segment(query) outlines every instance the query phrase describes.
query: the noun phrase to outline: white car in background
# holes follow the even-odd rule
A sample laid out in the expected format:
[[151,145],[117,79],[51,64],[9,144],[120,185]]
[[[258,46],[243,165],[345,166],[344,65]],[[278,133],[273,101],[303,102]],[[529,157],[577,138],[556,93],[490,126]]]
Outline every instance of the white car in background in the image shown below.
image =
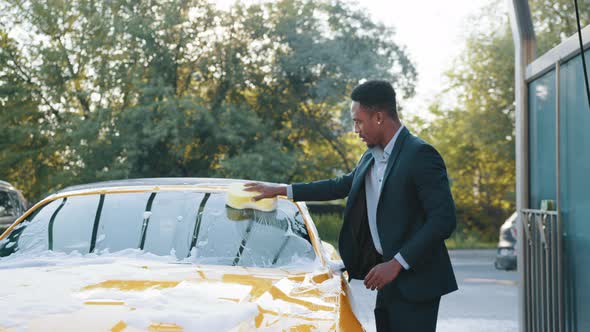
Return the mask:
[[515,211],[502,225],[499,232],[499,242],[498,242],[496,259],[494,264],[496,269],[505,270],[515,270],[517,267],[517,253],[516,249],[517,239],[517,219],[518,215]]
[[27,207],[27,202],[22,193],[9,183],[4,181],[0,181],[0,230],[4,229],[11,225],[14,221],[26,211]]

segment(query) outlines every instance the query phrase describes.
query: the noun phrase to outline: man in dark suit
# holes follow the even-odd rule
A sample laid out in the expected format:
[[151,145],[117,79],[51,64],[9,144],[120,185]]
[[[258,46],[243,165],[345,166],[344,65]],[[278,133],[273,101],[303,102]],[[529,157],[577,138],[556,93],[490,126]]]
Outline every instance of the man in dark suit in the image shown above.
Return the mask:
[[251,183],[248,190],[261,192],[255,199],[285,195],[296,201],[315,201],[330,200],[348,197],[339,239],[339,251],[350,277],[363,280],[366,287],[378,291],[375,310],[376,327],[378,331],[435,331],[440,297],[457,289],[456,281],[444,240],[450,236],[456,225],[455,208],[443,159],[433,147],[412,134],[401,124],[396,110],[395,91],[389,82],[375,80],[362,83],[354,89],[351,95],[352,103],[351,109],[355,131],[368,147],[353,171],[338,178],[307,183],[300,183],[287,186]]

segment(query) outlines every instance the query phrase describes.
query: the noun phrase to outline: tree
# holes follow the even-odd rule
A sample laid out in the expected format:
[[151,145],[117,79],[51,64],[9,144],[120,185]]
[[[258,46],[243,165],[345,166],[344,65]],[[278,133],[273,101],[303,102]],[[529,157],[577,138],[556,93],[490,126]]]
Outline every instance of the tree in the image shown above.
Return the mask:
[[0,173],[2,177],[18,184],[20,189],[30,193],[34,196],[38,195],[40,188],[51,188],[53,184],[52,179],[63,169],[67,167],[67,161],[63,158],[62,149],[60,152],[60,142],[52,137],[58,125],[61,115],[57,112],[46,102],[43,90],[36,82],[32,74],[25,69],[26,62],[16,43],[11,39],[5,31],[0,30],[0,104],[1,108],[0,117]]
[[[543,54],[569,37],[577,33],[577,29],[574,2],[573,0],[560,0],[556,1],[542,0],[531,0],[530,5],[533,23],[537,36],[537,50],[539,55]],[[580,21],[582,28],[590,23],[590,9],[587,1],[580,1]]]
[[[238,6],[229,14],[234,26],[241,25],[250,33],[231,43],[233,53],[237,49],[235,44],[243,43],[250,46],[239,54],[251,54],[247,59],[257,61],[256,65],[247,62],[239,68],[254,69],[246,75],[254,89],[248,89],[244,99],[266,123],[270,123],[275,135],[273,139],[279,142],[294,154],[294,163],[286,177],[284,171],[275,175],[287,181],[310,179],[310,175],[333,176],[339,171],[352,169],[359,155],[350,155],[349,133],[351,126],[342,118],[349,117],[349,101],[348,92],[364,77],[381,77],[393,81],[405,97],[414,94],[415,70],[403,49],[392,42],[393,30],[372,22],[366,15],[340,2],[332,4],[308,1],[279,1],[248,7],[249,14],[245,20],[240,19],[245,8]],[[278,151],[266,149],[265,157],[257,153],[263,161],[278,158]],[[237,173],[223,173],[231,176]]]
[[[469,32],[464,50],[447,74],[449,85],[443,95],[454,97],[455,103],[450,106],[437,102],[429,107],[435,119],[429,123],[411,120],[420,129],[420,134],[435,145],[440,151],[446,161],[453,193],[456,203],[461,227],[482,232],[490,240],[497,238],[497,230],[505,218],[512,214],[515,207],[514,64],[514,52],[511,32],[507,15],[500,10],[501,2],[493,1],[471,20],[469,26],[477,27]],[[540,50],[545,51],[573,33],[573,4],[569,1],[547,1],[535,0],[530,3]],[[590,12],[586,11],[581,18],[589,23]]]
[[3,93],[1,116],[4,130],[0,147],[0,176],[25,189],[29,197],[38,198],[45,193],[71,184],[111,179],[160,176],[225,176],[284,182],[331,176],[350,170],[359,156],[359,147],[350,141],[348,93],[361,79],[377,77],[388,79],[407,97],[413,94],[416,72],[403,48],[394,43],[392,29],[373,22],[360,10],[339,1],[281,1],[250,5],[237,4],[228,11],[220,11],[204,0],[99,1],[83,0],[70,1],[0,0],[0,9],[5,14],[0,20],[3,33],[0,89]]

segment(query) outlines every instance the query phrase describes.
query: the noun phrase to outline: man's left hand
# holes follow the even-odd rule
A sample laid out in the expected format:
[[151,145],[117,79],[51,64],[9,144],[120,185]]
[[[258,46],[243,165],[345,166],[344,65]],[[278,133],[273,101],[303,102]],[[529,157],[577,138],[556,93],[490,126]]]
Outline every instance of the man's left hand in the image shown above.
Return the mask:
[[364,283],[367,289],[376,290],[374,289],[380,290],[387,284],[393,281],[398,275],[403,267],[401,265],[395,258],[387,262],[381,263],[373,267],[364,279]]

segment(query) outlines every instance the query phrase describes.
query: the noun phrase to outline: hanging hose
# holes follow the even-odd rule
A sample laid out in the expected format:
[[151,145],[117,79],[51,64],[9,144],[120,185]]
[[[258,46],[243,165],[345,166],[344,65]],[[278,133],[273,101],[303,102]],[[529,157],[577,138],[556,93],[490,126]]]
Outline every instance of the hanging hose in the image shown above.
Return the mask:
[[586,92],[588,102],[589,110],[590,108],[590,87],[588,81],[588,77],[585,58],[584,49],[582,39],[579,12],[578,5],[578,1],[574,0],[576,16],[578,35],[579,43],[580,45],[581,57],[585,82]]

